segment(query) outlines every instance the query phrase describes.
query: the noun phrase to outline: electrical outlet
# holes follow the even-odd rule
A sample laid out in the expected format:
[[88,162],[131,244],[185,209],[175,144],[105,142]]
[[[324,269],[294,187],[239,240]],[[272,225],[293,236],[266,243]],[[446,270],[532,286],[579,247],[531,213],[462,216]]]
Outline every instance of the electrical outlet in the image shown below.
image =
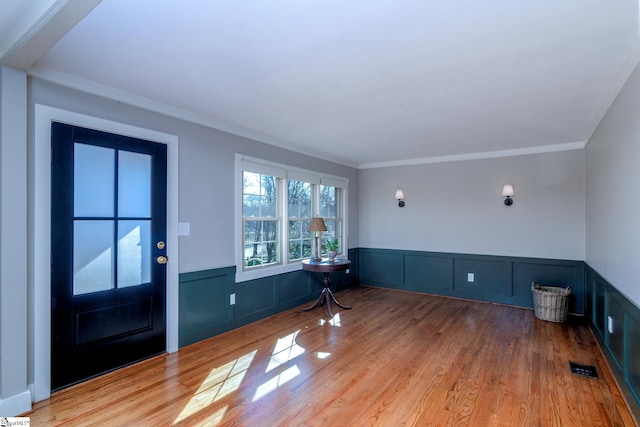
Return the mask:
[[236,301],[235,297],[235,293],[231,293],[233,294],[230,294],[230,305],[235,305]]
[[467,277],[467,281],[471,283],[475,282],[475,274],[473,273],[468,273]]
[[608,330],[609,334],[613,334],[614,332],[614,322],[612,317],[610,316],[608,316]]
[[349,274],[349,271],[351,270],[347,269],[346,272],[346,274]]

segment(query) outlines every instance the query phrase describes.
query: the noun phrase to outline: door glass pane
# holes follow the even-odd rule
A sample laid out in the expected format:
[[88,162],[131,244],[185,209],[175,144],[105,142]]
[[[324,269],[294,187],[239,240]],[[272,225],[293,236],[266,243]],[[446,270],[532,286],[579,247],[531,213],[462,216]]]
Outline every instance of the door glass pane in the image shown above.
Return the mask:
[[121,217],[150,217],[151,201],[151,155],[123,151],[119,151],[118,176],[118,215]]
[[74,261],[73,272],[73,294],[77,295],[106,290],[114,288],[113,259],[113,236],[114,230],[112,221],[87,221],[75,220],[74,225],[74,242],[73,255]]
[[114,185],[115,163],[114,150],[112,149],[79,143],[74,143],[74,216],[79,217],[114,217]]
[[134,286],[151,282],[151,250],[150,221],[146,220],[138,221],[118,221],[118,274],[118,288]]

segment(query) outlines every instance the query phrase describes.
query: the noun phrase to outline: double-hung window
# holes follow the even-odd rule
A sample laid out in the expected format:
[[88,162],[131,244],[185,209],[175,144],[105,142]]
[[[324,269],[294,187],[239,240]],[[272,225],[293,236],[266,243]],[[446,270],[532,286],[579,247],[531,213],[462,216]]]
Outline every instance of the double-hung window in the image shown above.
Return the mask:
[[247,171],[243,171],[243,221],[244,247],[243,254],[245,261],[245,266],[254,266],[278,264],[280,260],[281,221],[279,213],[280,185],[280,178],[271,175]]
[[[322,216],[327,227],[327,232],[325,232],[325,238],[331,240],[337,237],[340,244],[339,246],[338,253],[342,253],[342,246],[341,242],[343,218],[341,214],[342,210],[342,188],[330,185],[320,185],[320,216]],[[326,250],[323,250],[323,255],[326,254]]]
[[236,258],[236,281],[242,281],[300,269],[300,261],[314,256],[314,235],[306,229],[314,216],[323,217],[328,229],[322,236],[323,243],[327,240],[337,238],[340,243],[339,255],[344,256],[347,247],[345,217],[346,196],[348,180],[342,178],[237,155],[236,160],[237,174],[240,178],[237,187],[241,200],[237,205],[240,211],[236,217],[242,219],[237,222],[236,231],[238,246]]
[[311,183],[294,179],[287,179],[288,189],[287,195],[288,203],[287,215],[288,225],[288,261],[292,261],[301,260],[312,256],[312,232],[306,231],[313,216],[313,206],[312,199],[314,186]]

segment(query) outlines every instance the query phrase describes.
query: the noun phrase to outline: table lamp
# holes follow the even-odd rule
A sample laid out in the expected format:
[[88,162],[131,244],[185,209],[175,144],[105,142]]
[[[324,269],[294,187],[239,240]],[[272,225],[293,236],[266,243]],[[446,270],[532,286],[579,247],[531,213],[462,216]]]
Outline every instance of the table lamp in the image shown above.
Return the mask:
[[327,230],[326,225],[321,217],[314,217],[310,223],[308,227],[308,231],[314,232],[315,242],[315,254],[314,261],[321,261],[321,249],[319,245],[319,238],[322,232]]

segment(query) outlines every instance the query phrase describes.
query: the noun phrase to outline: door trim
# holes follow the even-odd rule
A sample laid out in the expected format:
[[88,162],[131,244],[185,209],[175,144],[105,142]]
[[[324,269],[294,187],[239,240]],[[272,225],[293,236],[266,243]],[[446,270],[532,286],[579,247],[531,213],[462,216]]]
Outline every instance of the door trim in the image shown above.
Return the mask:
[[172,353],[178,351],[178,276],[179,272],[178,259],[178,136],[103,119],[39,104],[35,104],[34,157],[32,179],[33,199],[30,204],[29,215],[32,233],[29,240],[30,248],[30,276],[28,286],[32,297],[29,302],[29,318],[34,326],[29,331],[29,368],[33,382],[30,386],[34,403],[49,398],[51,391],[51,253],[51,122],[56,121],[74,125],[152,141],[167,145],[167,255],[171,261],[167,265],[167,352]]

